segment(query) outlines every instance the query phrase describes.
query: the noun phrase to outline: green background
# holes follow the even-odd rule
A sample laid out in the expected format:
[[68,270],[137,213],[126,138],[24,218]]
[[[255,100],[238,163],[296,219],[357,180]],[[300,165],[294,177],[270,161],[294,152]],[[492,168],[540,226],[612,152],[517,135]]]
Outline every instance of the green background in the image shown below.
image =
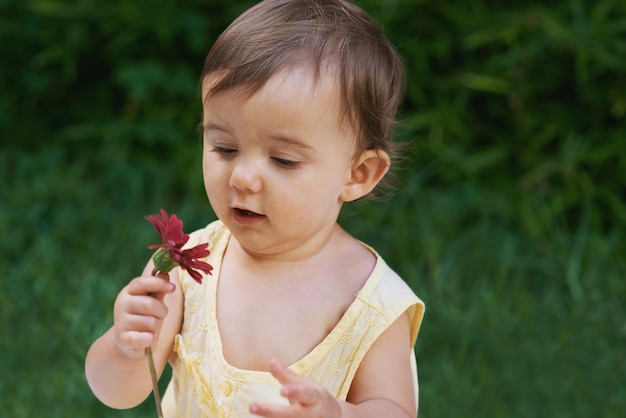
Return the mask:
[[[347,206],[340,220],[349,231],[374,246],[426,302],[427,311],[416,349],[421,383],[421,417],[622,417],[626,409],[626,203],[626,2],[603,0],[502,1],[368,0],[361,3],[382,25],[407,61],[408,87],[397,138],[409,142],[409,153],[400,173],[404,191],[383,202],[365,202]],[[142,217],[163,207],[183,218],[188,232],[214,219],[203,190],[200,166],[199,104],[197,82],[203,59],[218,33],[251,2],[200,0],[0,0],[0,415],[4,417],[156,417],[151,398],[135,410],[118,412],[101,405],[90,393],[83,375],[84,354],[92,341],[111,325],[113,300],[123,285],[140,271],[150,254],[146,246],[158,240],[155,231]]]

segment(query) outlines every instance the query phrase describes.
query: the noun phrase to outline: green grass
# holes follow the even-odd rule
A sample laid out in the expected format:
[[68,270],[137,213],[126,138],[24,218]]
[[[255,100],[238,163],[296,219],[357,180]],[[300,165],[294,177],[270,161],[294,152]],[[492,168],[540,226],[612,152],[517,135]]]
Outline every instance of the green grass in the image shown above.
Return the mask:
[[626,340],[626,306],[623,302],[626,294],[626,264],[618,256],[624,240],[623,230],[603,234],[589,227],[594,209],[591,204],[581,208],[576,229],[569,231],[557,225],[539,236],[528,236],[515,219],[500,212],[499,206],[506,206],[507,197],[461,186],[455,188],[434,190],[420,185],[386,204],[381,212],[371,207],[364,220],[360,212],[350,213],[351,224],[382,252],[427,303],[427,311],[417,347],[421,386],[421,417],[467,416],[510,417],[542,416],[551,417],[617,417],[625,410],[626,400],[622,377],[626,371],[624,344]]

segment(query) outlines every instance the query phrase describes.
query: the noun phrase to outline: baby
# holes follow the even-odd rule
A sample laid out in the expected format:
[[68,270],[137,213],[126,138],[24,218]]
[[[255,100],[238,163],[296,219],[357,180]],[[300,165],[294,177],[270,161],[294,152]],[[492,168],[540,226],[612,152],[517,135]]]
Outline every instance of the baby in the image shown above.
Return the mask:
[[152,262],[121,291],[114,304],[114,326],[91,345],[86,362],[86,375],[92,391],[104,403],[115,408],[130,408],[144,401],[152,389],[144,348],[152,346],[157,370],[160,374],[169,360],[174,374],[164,398],[165,417],[415,417],[417,413],[417,372],[413,350],[425,305],[372,248],[351,236],[336,222],[343,204],[372,195],[389,170],[393,148],[390,138],[404,87],[404,73],[399,56],[377,25],[356,5],[343,0],[266,0],[246,11],[225,30],[207,56],[201,78],[203,114],[203,175],[207,196],[218,220],[191,234],[187,247],[209,242],[211,253],[206,260],[215,270],[198,285],[184,270],[174,269],[169,275],[151,276]]

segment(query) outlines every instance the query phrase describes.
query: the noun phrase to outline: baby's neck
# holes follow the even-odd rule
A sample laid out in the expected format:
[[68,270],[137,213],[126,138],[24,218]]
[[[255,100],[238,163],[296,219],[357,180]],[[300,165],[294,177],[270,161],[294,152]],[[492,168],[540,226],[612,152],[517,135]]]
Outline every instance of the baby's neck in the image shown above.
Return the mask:
[[325,254],[333,251],[343,245],[349,240],[353,240],[337,223],[326,232],[319,234],[309,240],[293,248],[283,249],[279,252],[270,252],[264,253],[251,250],[244,247],[233,237],[229,245],[229,249],[237,252],[241,256],[241,260],[252,263],[269,265],[274,264],[280,265],[297,264],[305,264],[309,261],[324,258]]

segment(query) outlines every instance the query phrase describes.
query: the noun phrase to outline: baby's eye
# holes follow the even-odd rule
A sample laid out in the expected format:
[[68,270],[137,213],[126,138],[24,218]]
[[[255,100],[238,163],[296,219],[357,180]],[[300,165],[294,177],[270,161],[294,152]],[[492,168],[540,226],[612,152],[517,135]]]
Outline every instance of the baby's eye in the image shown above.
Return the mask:
[[297,168],[300,166],[300,162],[278,157],[272,157],[273,161],[278,165],[285,168]]
[[214,146],[212,150],[212,152],[214,152],[220,154],[224,156],[234,156],[237,151],[237,149],[220,146]]

